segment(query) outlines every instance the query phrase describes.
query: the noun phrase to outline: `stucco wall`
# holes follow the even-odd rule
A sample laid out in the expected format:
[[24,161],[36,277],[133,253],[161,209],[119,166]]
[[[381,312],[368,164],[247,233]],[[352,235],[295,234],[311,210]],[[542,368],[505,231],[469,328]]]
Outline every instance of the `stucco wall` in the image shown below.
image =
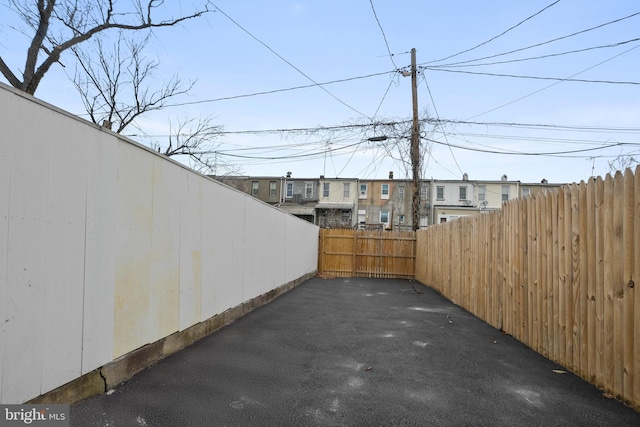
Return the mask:
[[58,387],[133,350],[191,326],[317,269],[317,227],[270,207],[242,193],[196,173],[145,148],[0,84],[0,329],[0,403],[21,403]]

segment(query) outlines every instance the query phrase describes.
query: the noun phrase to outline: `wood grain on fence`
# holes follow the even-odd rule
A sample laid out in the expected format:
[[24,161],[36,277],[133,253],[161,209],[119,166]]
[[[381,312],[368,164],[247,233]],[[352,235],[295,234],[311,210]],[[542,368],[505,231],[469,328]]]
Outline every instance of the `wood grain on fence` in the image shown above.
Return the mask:
[[394,231],[335,229],[320,229],[319,260],[318,270],[319,274],[340,277],[402,278],[414,278],[416,253],[415,244],[415,233],[411,231],[398,232]]
[[503,330],[537,351],[636,408],[640,408],[640,293],[634,287],[640,275],[640,166],[631,170],[562,187],[505,203],[500,211],[466,217],[420,230],[417,234],[416,278],[495,327]]

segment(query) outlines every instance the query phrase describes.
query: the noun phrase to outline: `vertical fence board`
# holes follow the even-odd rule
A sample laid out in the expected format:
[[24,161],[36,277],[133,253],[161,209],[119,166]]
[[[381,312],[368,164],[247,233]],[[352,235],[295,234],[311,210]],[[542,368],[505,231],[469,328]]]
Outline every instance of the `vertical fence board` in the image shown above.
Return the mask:
[[596,302],[595,298],[596,276],[596,263],[591,260],[595,260],[595,248],[596,244],[595,229],[595,213],[596,209],[595,202],[595,180],[590,179],[586,186],[586,191],[585,210],[582,214],[585,218],[584,229],[581,228],[581,234],[586,240],[585,251],[580,254],[586,262],[585,269],[587,272],[586,290],[587,294],[586,326],[587,364],[586,368],[588,377],[592,383],[595,379],[596,365]]
[[505,254],[503,234],[504,234],[504,212],[501,210],[496,216],[495,222],[494,226],[497,228],[495,245],[496,251],[496,255],[494,264],[496,273],[495,278],[495,296],[494,296],[496,303],[496,318],[501,330],[506,330],[503,306],[505,299],[506,287],[505,260]]
[[559,207],[560,191],[557,191],[551,201],[552,229],[552,267],[551,286],[554,297],[553,327],[552,360],[561,363],[561,341],[560,318],[560,312],[562,308],[560,293],[559,241]]
[[633,297],[634,303],[634,314],[633,327],[635,340],[633,340],[634,368],[633,388],[634,392],[632,399],[633,404],[637,407],[640,407],[640,337],[640,308],[640,291],[636,286],[640,285],[640,165],[635,169],[634,190],[634,249],[633,263],[634,267],[633,274],[634,293]]
[[553,229],[552,225],[553,221],[553,213],[551,201],[553,194],[547,190],[543,201],[545,216],[545,221],[542,226],[545,231],[545,247],[544,245],[545,268],[542,273],[544,276],[544,292],[546,304],[543,314],[545,318],[545,327],[546,335],[544,344],[547,349],[547,357],[552,359],[554,336],[554,310],[556,309],[554,292],[553,287],[554,278],[553,271],[553,254],[554,250]]
[[559,309],[558,318],[558,329],[559,339],[558,343],[559,349],[559,362],[567,367],[567,313],[568,309],[566,288],[567,286],[567,278],[565,258],[566,248],[565,217],[566,213],[565,206],[565,193],[568,188],[561,188],[559,193],[558,202],[558,279],[558,284]]
[[[540,219],[538,208],[538,195],[526,200],[525,207],[526,216],[532,220],[526,223],[527,237],[527,243],[526,260],[530,271],[527,277],[528,282],[528,296],[527,300],[528,322],[530,327],[536,323],[537,310],[536,303],[536,290],[538,286],[539,274],[539,260],[537,256],[538,252],[539,238],[537,225]],[[535,331],[531,331],[530,338],[530,347],[539,352],[539,343]]]
[[604,293],[603,297],[604,307],[603,313],[604,329],[604,359],[605,373],[604,384],[607,391],[613,391],[614,383],[614,344],[613,340],[614,330],[614,302],[613,273],[615,260],[613,252],[613,189],[614,189],[612,176],[607,175],[604,184],[604,248],[603,255],[604,277]]
[[[614,391],[616,396],[622,396],[623,392],[624,372],[624,336],[623,331],[624,321],[624,283],[623,270],[620,268],[614,268],[612,272],[613,286],[613,312],[614,322],[613,326],[614,368]],[[623,247],[624,243],[622,227],[623,227],[623,207],[624,185],[623,177],[621,173],[617,172],[614,178],[613,223],[613,260],[620,265],[623,265],[624,254]]]
[[583,311],[586,315],[586,306],[584,303],[583,280],[583,266],[580,261],[580,256],[584,246],[580,236],[587,238],[581,232],[581,224],[582,218],[581,214],[584,210],[582,205],[584,182],[581,182],[579,186],[572,186],[572,275],[572,284],[574,300],[573,333],[574,366],[577,373],[584,378],[585,373],[585,369],[583,365],[583,324]]
[[564,209],[565,209],[564,221],[565,219],[564,229],[565,237],[564,235],[565,248],[563,261],[565,270],[565,299],[567,306],[566,310],[565,333],[567,351],[566,358],[567,362],[573,371],[577,371],[573,356],[574,348],[574,321],[574,300],[573,281],[572,226],[572,195],[575,184],[571,184],[564,195],[565,199]]
[[595,281],[596,285],[595,292],[595,336],[596,356],[595,379],[597,385],[604,385],[605,381],[605,334],[604,311],[605,302],[604,281],[604,255],[605,225],[604,182],[602,178],[598,177],[595,181],[595,219]]
[[634,284],[633,280],[634,256],[634,235],[638,232],[635,228],[634,219],[635,202],[634,199],[634,178],[631,170],[627,169],[624,174],[623,179],[623,225],[622,229],[623,239],[623,269],[622,273],[623,299],[623,321],[622,329],[623,333],[621,337],[623,348],[623,396],[634,396],[634,385],[633,381],[634,371],[634,321]]

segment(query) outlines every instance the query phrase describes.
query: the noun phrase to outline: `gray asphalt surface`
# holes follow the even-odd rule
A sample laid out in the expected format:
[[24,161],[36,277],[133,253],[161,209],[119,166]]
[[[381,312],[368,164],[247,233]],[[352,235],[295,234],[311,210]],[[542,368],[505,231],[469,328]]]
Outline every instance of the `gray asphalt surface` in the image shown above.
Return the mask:
[[460,426],[640,426],[640,414],[618,402],[604,397],[602,392],[571,373],[553,373],[560,367],[483,322],[430,289],[406,280],[328,279],[314,278],[186,349],[163,360],[107,394],[94,397],[71,406],[71,426]]

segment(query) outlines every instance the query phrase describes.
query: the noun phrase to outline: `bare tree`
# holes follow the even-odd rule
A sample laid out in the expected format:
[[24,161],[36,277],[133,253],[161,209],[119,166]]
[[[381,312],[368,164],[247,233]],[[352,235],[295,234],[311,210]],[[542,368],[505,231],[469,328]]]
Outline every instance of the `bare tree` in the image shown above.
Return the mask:
[[90,49],[81,49],[77,46],[71,48],[77,59],[78,67],[73,80],[91,120],[95,123],[102,124],[106,121],[115,132],[120,133],[137,118],[146,113],[164,108],[168,100],[176,96],[187,93],[194,86],[193,82],[183,84],[178,75],[174,74],[169,81],[161,84],[159,89],[154,90],[150,89],[154,75],[160,64],[159,61],[149,61],[142,52],[149,39],[149,35],[139,41],[134,38],[126,39],[121,30],[112,48],[107,47],[101,37],[96,38]]
[[30,34],[26,34],[31,40],[26,55],[24,69],[19,72],[13,71],[0,55],[0,71],[12,86],[31,94],[35,93],[41,81],[52,65],[60,61],[61,55],[68,50],[88,40],[97,34],[112,29],[135,31],[160,27],[171,27],[190,19],[199,17],[210,11],[207,1],[202,7],[191,12],[177,17],[173,16],[157,18],[165,0],[131,0],[128,7],[118,0],[7,0],[9,9],[15,12],[26,25]]
[[185,118],[178,121],[176,125],[169,123],[169,134],[165,144],[157,141],[150,144],[152,148],[158,152],[170,157],[174,157],[187,161],[190,167],[202,173],[220,176],[240,171],[232,164],[225,161],[220,163],[217,155],[217,151],[222,143],[219,139],[223,130],[223,126],[214,124],[213,116],[204,118]]

